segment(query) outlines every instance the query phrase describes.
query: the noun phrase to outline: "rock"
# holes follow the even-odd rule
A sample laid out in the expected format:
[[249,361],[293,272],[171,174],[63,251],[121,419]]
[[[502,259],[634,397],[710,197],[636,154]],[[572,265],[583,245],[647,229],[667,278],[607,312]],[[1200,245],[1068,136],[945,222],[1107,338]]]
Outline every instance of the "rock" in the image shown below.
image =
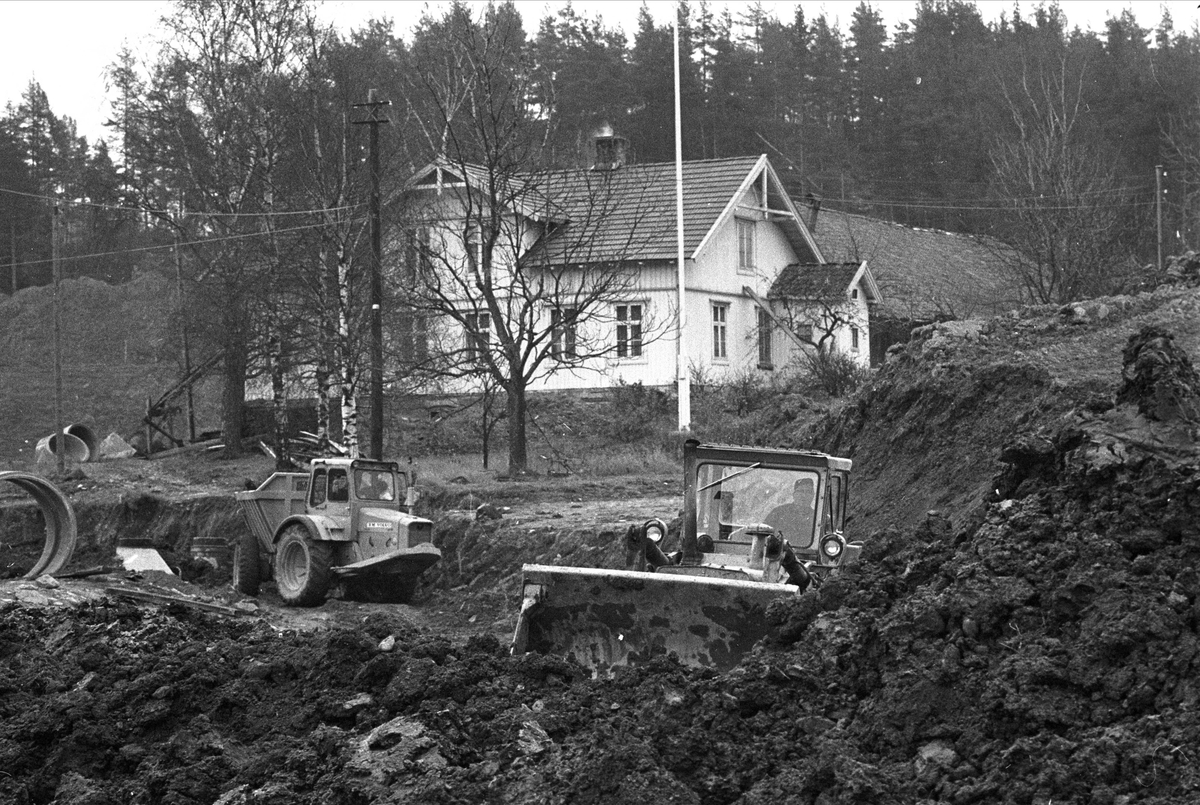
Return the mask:
[[379,644],[380,651],[386,652],[390,652],[394,650],[396,645],[396,639],[394,635],[387,635]]
[[960,760],[958,754],[948,742],[940,740],[935,740],[921,746],[918,751],[917,763],[918,769],[931,764],[947,770],[952,767]]
[[499,520],[503,516],[499,508],[493,504],[485,503],[477,507],[475,511],[475,520]]
[[537,721],[532,720],[523,722],[518,738],[518,748],[522,754],[529,755],[539,754],[554,744],[546,732]]
[[1159,327],[1147,326],[1129,338],[1123,352],[1123,386],[1116,396],[1118,404],[1133,404],[1148,419],[1165,422],[1179,421],[1200,422],[1200,380],[1187,354],[1174,344],[1174,336]]

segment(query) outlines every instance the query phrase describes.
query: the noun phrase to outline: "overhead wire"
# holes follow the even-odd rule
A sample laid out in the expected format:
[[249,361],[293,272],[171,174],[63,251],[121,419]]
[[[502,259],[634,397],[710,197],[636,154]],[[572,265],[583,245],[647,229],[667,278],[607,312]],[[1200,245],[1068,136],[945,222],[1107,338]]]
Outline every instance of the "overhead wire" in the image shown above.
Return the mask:
[[[264,232],[255,232],[201,239],[190,239],[177,244],[183,246],[204,245],[260,237],[271,237],[276,235],[320,228],[328,225],[324,222]],[[175,248],[176,244],[170,243],[150,246],[134,247],[106,252],[98,252],[80,255],[60,255],[58,259],[62,262],[113,256]],[[54,262],[52,258],[24,261],[17,265],[24,267],[50,264]],[[348,223],[359,223],[366,220],[366,216],[350,219]]]
[[229,213],[182,210],[176,213],[169,213],[165,210],[157,210],[145,208],[60,198],[0,187],[0,193],[42,200],[59,204],[116,211],[170,215],[177,217],[211,217],[230,218],[253,217],[279,217],[293,215],[318,214],[350,210],[365,206],[364,202],[336,207],[298,210],[244,213]]

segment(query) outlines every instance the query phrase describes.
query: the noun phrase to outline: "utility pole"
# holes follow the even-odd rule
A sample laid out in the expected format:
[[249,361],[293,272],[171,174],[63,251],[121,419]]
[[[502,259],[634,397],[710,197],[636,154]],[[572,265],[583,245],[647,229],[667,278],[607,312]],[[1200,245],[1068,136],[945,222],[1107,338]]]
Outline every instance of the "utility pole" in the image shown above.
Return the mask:
[[196,440],[193,388],[191,381],[189,330],[187,323],[187,309],[185,303],[179,235],[177,231],[174,236],[174,254],[176,274],[179,312],[184,364],[184,376],[189,381],[186,386],[186,411],[188,423],[188,442],[193,444]]
[[1155,165],[1156,179],[1156,205],[1157,227],[1157,265],[1158,273],[1161,275],[1163,271],[1163,241],[1162,218],[1162,201],[1163,193],[1162,182],[1163,172],[1162,165]]
[[390,106],[391,101],[378,101],[376,89],[369,89],[366,104],[354,104],[356,108],[365,107],[369,109],[369,118],[363,121],[355,121],[355,125],[368,125],[370,129],[368,158],[371,177],[371,186],[369,212],[370,217],[371,261],[371,310],[370,329],[371,333],[370,356],[370,441],[368,449],[371,458],[383,459],[383,373],[381,229],[380,165],[379,146],[379,124],[389,122],[388,118],[381,118],[379,114],[381,107]]
[[59,254],[59,206],[55,204],[52,211],[51,246],[53,286],[53,327],[55,392],[54,397],[55,434],[52,444],[55,448],[57,473],[60,478],[65,475],[65,455],[66,449],[62,405],[63,392],[61,332],[61,307],[60,288],[61,274]]
[[17,255],[15,217],[10,223],[10,255],[11,277],[11,293],[15,295],[18,289],[18,278]]

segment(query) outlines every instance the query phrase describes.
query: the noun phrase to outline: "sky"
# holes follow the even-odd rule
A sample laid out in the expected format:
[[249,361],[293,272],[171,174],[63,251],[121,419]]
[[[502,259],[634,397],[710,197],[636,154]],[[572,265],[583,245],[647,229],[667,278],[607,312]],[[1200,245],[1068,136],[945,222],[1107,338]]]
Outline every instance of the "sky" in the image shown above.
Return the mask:
[[[79,132],[93,142],[108,135],[102,124],[111,110],[104,73],[124,45],[148,61],[153,59],[159,18],[169,10],[171,3],[160,0],[0,0],[0,29],[6,32],[4,47],[0,48],[0,104],[17,103],[32,79],[46,91],[53,113],[74,118]],[[1197,0],[1161,2],[1111,2],[1107,0],[1066,0],[1060,3],[1070,25],[1102,32],[1105,20],[1131,8],[1141,27],[1152,28],[1159,22],[1163,7],[1169,10],[1177,30],[1191,30],[1200,20]],[[408,0],[328,0],[319,7],[318,14],[344,31],[356,29],[372,18],[391,17],[403,39],[427,8],[435,12],[443,3]],[[798,4],[810,20],[822,13],[847,35],[852,13],[860,0],[826,0],[795,2],[764,0],[762,5],[782,20],[791,19]],[[607,26],[619,27],[632,37],[642,0],[572,0],[576,12],[591,19],[599,15]],[[890,32],[913,16],[916,0],[871,0],[870,5],[880,11]],[[516,0],[531,35],[542,17],[565,5],[565,0]],[[976,4],[986,22],[994,21],[1003,13],[1011,15],[1013,0],[979,0]],[[667,23],[675,4],[669,0],[650,0],[645,3],[658,25]],[[744,4],[731,0],[709,0],[715,10],[727,6],[735,12]],[[1027,12],[1039,3],[1026,0],[1020,6]]]

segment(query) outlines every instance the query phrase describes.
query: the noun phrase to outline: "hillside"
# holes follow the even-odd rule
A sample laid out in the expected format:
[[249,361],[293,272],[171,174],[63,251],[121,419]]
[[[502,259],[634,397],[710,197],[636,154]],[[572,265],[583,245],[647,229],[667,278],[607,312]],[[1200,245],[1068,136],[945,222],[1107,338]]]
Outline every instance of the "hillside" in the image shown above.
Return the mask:
[[[930,326],[890,357],[868,390],[815,425],[799,425],[782,440],[853,457],[852,530],[867,543],[861,563],[831,583],[771,610],[777,635],[728,675],[685,669],[667,660],[602,681],[555,657],[508,657],[502,636],[517,606],[515,585],[522,561],[604,564],[615,534],[603,525],[669,505],[671,480],[654,477],[597,483],[548,479],[482,488],[450,483],[429,498],[446,560],[416,608],[326,605],[322,628],[296,628],[268,617],[228,618],[179,607],[153,608],[95,594],[71,606],[4,606],[0,629],[1,796],[21,803],[589,803],[1021,803],[1179,803],[1196,799],[1200,645],[1200,453],[1200,384],[1188,356],[1200,355],[1200,292],[1175,288],[1066,308],[1036,308],[993,320]],[[443,510],[489,493],[513,511],[488,523]],[[96,478],[85,492],[90,505],[104,506],[105,482]],[[190,471],[218,476],[211,462]],[[455,611],[454,629],[436,616]],[[159,495],[181,494],[163,482]]]

